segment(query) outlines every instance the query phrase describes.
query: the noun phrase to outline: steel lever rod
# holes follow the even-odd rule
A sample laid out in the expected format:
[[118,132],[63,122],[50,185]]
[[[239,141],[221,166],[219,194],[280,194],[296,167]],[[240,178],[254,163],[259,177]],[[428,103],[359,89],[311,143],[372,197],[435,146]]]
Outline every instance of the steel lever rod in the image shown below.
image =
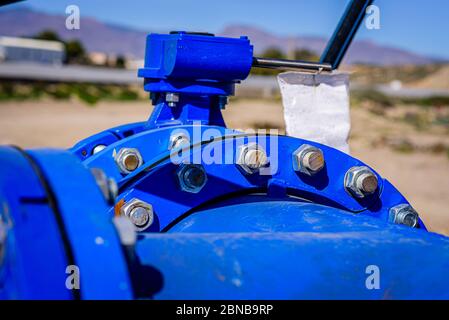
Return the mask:
[[346,9],[335,31],[321,57],[320,62],[323,63],[328,63],[332,65],[332,69],[337,69],[344,57],[351,43],[365,16],[366,10],[375,0],[351,0]]
[[303,61],[293,60],[264,58],[254,57],[252,66],[260,68],[283,69],[297,69],[313,71],[332,71],[332,66],[328,63],[323,63]]

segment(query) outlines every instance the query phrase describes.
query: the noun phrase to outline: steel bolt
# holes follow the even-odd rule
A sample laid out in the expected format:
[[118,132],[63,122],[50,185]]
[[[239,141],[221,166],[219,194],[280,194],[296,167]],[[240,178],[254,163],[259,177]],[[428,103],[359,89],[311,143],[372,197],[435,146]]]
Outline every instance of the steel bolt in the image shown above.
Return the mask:
[[192,193],[196,193],[200,192],[207,182],[207,173],[202,165],[192,164],[182,164],[177,171],[178,180],[181,190],[187,192]]
[[137,230],[140,231],[144,230],[152,224],[154,220],[154,216],[153,209],[152,205],[145,202],[137,198],[133,198],[125,203],[121,208],[120,211],[122,215],[128,217],[133,224],[135,225]]
[[141,227],[147,224],[149,217],[148,211],[144,208],[140,207],[135,207],[137,208],[132,209],[130,213],[129,214],[130,219],[136,226]]
[[317,173],[323,169],[325,165],[325,162],[323,152],[318,148],[305,144],[295,151],[292,156],[294,170],[311,176]]
[[397,224],[401,224],[414,228],[418,225],[419,220],[419,216],[418,214],[410,205],[406,204],[401,204],[390,209],[390,221]]
[[177,103],[178,101],[179,103],[179,94],[177,93],[166,93],[165,99],[169,107],[175,107]]
[[92,154],[96,154],[100,152],[106,148],[108,146],[101,144],[100,144],[96,146],[92,149]]
[[252,174],[256,172],[263,167],[268,166],[268,160],[267,155],[264,149],[255,143],[251,143],[240,147],[237,160],[237,165],[247,173]]
[[346,172],[344,184],[346,189],[357,198],[363,198],[368,195],[374,194],[378,187],[378,181],[377,176],[367,167],[362,166],[358,167],[353,167]]
[[180,134],[174,134],[170,136],[168,149],[171,150],[176,149],[180,149],[186,147],[187,147],[190,145],[190,141],[188,137],[188,136],[183,133],[178,133]]
[[140,167],[143,163],[142,157],[137,149],[133,148],[121,148],[114,158],[119,169],[122,174],[128,174]]
[[108,178],[102,169],[98,168],[93,168],[92,167],[91,172],[95,179],[98,186],[107,202],[111,204],[114,203],[118,193],[118,187],[114,179],[112,178]]

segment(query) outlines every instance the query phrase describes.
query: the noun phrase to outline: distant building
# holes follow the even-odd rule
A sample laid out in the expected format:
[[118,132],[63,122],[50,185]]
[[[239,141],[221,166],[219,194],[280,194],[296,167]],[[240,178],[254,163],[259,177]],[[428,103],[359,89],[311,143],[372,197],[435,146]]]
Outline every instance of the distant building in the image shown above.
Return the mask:
[[[89,60],[91,64],[95,65],[104,66],[115,67],[117,63],[119,56],[118,56],[114,54],[109,54],[102,52],[90,52],[88,55]],[[126,63],[126,58],[125,61]]]
[[49,64],[55,64],[59,65],[63,63],[65,52],[63,43],[56,41],[38,40],[34,39],[11,37],[0,37],[0,61],[10,61],[31,62]]

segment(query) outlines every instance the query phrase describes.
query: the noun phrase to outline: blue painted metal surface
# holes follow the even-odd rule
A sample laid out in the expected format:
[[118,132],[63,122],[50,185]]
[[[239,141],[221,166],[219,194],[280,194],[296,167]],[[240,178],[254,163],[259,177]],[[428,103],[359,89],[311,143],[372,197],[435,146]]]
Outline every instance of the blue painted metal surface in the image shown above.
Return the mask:
[[[182,125],[196,123],[224,126],[224,121],[220,111],[227,96],[234,94],[235,84],[248,77],[252,64],[253,47],[246,36],[237,39],[194,34],[183,32],[178,32],[167,35],[150,34],[147,38],[145,65],[138,73],[139,77],[144,77],[144,89],[152,93],[152,98],[155,108],[148,122],[148,128],[155,128],[170,125]],[[169,106],[165,98],[167,93],[182,94],[175,106]]]
[[[446,281],[438,281],[435,275],[442,275],[447,271],[449,255],[449,240],[444,237],[393,225],[381,224],[374,218],[360,215],[355,216],[345,211],[289,199],[268,200],[260,196],[247,196],[216,204],[193,213],[169,230],[167,234],[147,234],[137,245],[137,250],[142,262],[161,270],[165,285],[155,296],[161,299],[284,299],[430,299],[449,299],[449,294]],[[367,277],[366,268],[370,265],[377,265],[381,271],[381,290],[367,290],[365,283]]]
[[[129,280],[128,270],[116,232],[109,217],[103,213],[108,209],[106,202],[89,170],[70,152],[59,150],[42,150],[25,152],[9,147],[1,147],[0,152],[0,161],[3,169],[0,179],[1,220],[8,225],[6,252],[6,257],[0,266],[0,297],[11,299],[124,299],[133,297]],[[69,275],[65,270],[73,264],[80,269],[80,290],[69,290],[66,286],[66,280]]]
[[253,48],[246,36],[238,39],[192,34],[184,32],[178,32],[169,35],[151,34],[147,37],[147,43],[144,69],[140,69],[138,75],[145,79],[144,89],[151,92],[171,92],[191,94],[224,95],[233,94],[234,84],[247,77],[251,69],[253,52]]
[[[48,182],[50,187],[58,196],[58,211],[61,216],[73,255],[74,264],[78,266],[82,274],[80,278],[81,297],[87,299],[124,299],[132,297],[130,281],[127,267],[117,234],[110,217],[98,213],[108,211],[108,206],[90,171],[84,166],[70,152],[59,150],[45,150],[27,152],[45,174],[45,178]],[[78,193],[82,190],[82,194]]]
[[[421,219],[417,229],[393,224],[389,218],[390,208],[409,202],[386,180],[375,172],[379,184],[375,193],[360,200],[353,197],[344,187],[344,176],[351,167],[364,165],[361,161],[329,147],[305,140],[268,134],[248,134],[226,128],[220,111],[224,97],[233,94],[235,84],[246,77],[251,65],[252,47],[247,38],[231,39],[182,32],[168,35],[152,35],[148,37],[145,67],[139,71],[156,106],[148,121],[112,128],[81,141],[69,150],[20,150],[8,147],[0,147],[0,298],[45,299],[97,299],[163,298],[176,299],[205,298],[272,299],[357,298],[362,299],[449,298],[449,280],[444,276],[449,266],[449,239],[427,232]],[[152,205],[155,222],[140,232],[135,244],[123,243],[122,234],[114,227],[113,218],[130,199],[138,199]],[[310,176],[294,171],[291,155],[304,143],[322,150],[327,165],[317,174]],[[255,143],[267,153],[269,165],[250,175],[237,164],[242,146]],[[179,166],[194,163],[203,168],[208,181],[198,193],[189,193],[181,188],[178,173]],[[130,173],[122,173],[114,157],[124,148],[138,149],[143,164]],[[118,185],[118,194],[111,204],[98,187],[106,187],[93,178],[90,170],[99,168]],[[68,290],[65,286],[67,265],[77,265],[81,273],[81,290]],[[381,289],[369,291],[365,285],[368,265],[377,265],[381,271]],[[170,147],[171,137],[181,134],[188,139],[187,145],[174,149]],[[166,100],[169,93],[178,95],[174,104]],[[105,147],[99,152],[92,151],[100,144]]]
[[0,160],[2,168],[0,176],[0,222],[5,227],[6,235],[3,252],[0,256],[0,299],[70,299],[74,295],[65,288],[65,269],[69,263],[63,240],[60,233],[57,218],[51,207],[47,194],[29,161],[16,149],[9,147],[0,147]]

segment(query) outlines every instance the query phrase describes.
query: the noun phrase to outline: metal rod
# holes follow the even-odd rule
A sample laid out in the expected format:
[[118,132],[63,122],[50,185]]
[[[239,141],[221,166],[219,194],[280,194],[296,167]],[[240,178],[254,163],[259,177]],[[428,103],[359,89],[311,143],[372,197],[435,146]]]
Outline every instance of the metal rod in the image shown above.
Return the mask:
[[373,0],[352,0],[348,5],[334,33],[322,55],[320,61],[322,63],[328,63],[332,65],[332,69],[337,69],[344,57],[346,52],[362,22],[367,8],[375,1]]
[[305,61],[292,60],[278,59],[262,58],[254,57],[252,66],[254,67],[276,69],[297,69],[313,71],[332,71],[332,66],[328,63],[309,62]]
[[25,0],[3,0],[2,2],[1,0],[0,7],[2,6],[6,6],[6,5],[18,2],[21,2]]

